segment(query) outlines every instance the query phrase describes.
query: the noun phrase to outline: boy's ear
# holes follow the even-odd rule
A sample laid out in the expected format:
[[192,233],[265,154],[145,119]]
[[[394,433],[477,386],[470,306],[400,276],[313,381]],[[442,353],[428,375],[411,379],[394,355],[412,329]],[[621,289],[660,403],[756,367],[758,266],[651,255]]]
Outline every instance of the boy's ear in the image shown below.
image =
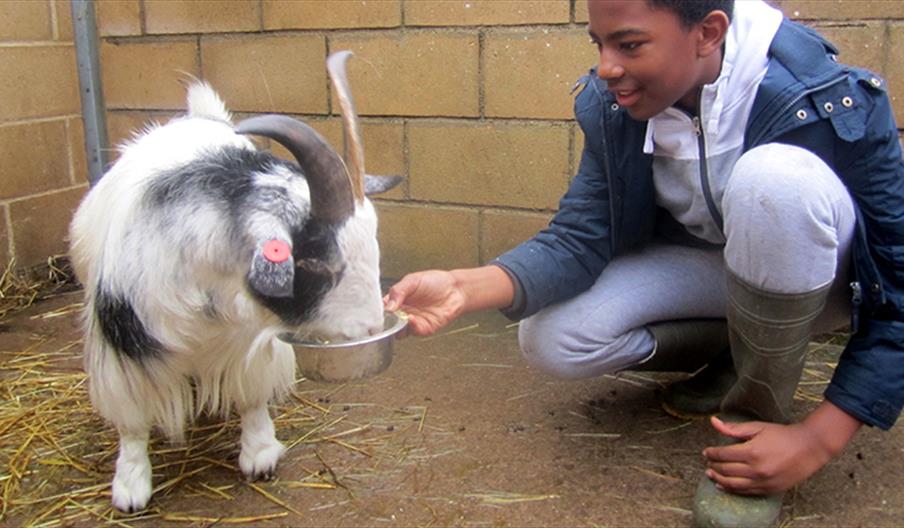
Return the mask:
[[726,37],[730,22],[728,17],[724,11],[720,10],[712,10],[698,25],[699,36],[697,52],[699,57],[706,57],[717,51],[721,50],[722,45]]

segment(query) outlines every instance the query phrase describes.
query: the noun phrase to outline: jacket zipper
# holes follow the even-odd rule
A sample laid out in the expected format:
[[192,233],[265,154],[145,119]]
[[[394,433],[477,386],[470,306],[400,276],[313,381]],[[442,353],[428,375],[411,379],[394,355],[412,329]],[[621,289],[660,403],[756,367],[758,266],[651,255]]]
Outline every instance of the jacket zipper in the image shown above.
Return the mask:
[[700,161],[700,173],[701,189],[707,205],[707,207],[720,232],[723,233],[723,219],[721,214],[716,206],[711,190],[708,172],[708,166],[706,156],[705,136],[699,115],[692,118],[694,130],[698,140],[699,155]]
[[[617,230],[613,228],[615,221],[615,201],[614,197],[615,187],[613,183],[612,176],[613,171],[610,165],[607,137],[609,131],[606,125],[612,121],[612,119],[608,119],[606,114],[609,109],[603,107],[600,117],[601,122],[600,127],[603,132],[601,135],[601,151],[603,158],[602,163],[608,185],[610,224],[610,253],[615,256],[617,246],[616,233]],[[589,82],[601,102],[601,106],[606,103],[604,95],[595,84],[595,80],[591,78]]]
[[764,137],[769,130],[779,119],[802,99],[814,93],[822,90],[844,81],[850,76],[845,72],[842,76],[800,93],[797,97],[790,101],[778,111],[768,124],[768,126],[764,126],[754,140],[749,141],[749,145],[754,146],[758,144],[760,140]]
[[[616,243],[616,229],[612,228],[615,222],[616,217],[615,212],[615,201],[614,197],[615,187],[612,178],[612,171],[609,165],[608,146],[606,138],[607,132],[603,124],[603,132],[601,140],[601,150],[603,158],[603,165],[605,169],[609,198],[610,232],[610,253],[615,256],[617,246]],[[605,113],[603,117],[605,120]]]
[[862,289],[859,281],[854,281],[849,284],[852,290],[851,333],[856,334],[859,328],[859,318],[860,306],[862,302]]

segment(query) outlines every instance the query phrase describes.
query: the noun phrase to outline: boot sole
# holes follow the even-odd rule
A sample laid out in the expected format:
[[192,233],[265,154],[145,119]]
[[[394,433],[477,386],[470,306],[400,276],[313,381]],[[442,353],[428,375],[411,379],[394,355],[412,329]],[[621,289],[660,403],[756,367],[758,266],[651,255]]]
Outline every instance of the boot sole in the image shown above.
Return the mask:
[[660,401],[660,405],[665,413],[675,418],[687,421],[693,421],[706,419],[714,413],[694,413],[680,410],[670,405],[664,401]]

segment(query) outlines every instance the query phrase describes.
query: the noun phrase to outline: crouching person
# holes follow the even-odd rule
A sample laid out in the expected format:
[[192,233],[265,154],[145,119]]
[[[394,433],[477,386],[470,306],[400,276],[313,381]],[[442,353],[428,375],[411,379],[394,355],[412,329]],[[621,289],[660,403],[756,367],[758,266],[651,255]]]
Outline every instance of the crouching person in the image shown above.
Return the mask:
[[[482,268],[417,272],[403,278],[384,299],[388,309],[403,308],[411,314],[410,330],[427,336],[469,311],[496,308],[522,323],[518,339],[527,361],[563,378],[587,378],[627,369],[700,371],[694,378],[671,387],[664,396],[665,407],[675,414],[714,414],[712,425],[726,440],[703,450],[708,465],[694,497],[695,523],[705,526],[767,526],[779,517],[782,493],[812,475],[842,451],[863,424],[889,429],[904,405],[904,164],[884,82],[873,74],[836,62],[832,45],[761,1],[588,1],[590,35],[599,51],[599,63],[583,81],[574,109],[586,140],[579,170],[547,229]],[[851,325],[852,335],[821,404],[801,420],[793,422],[792,402],[811,335]]]

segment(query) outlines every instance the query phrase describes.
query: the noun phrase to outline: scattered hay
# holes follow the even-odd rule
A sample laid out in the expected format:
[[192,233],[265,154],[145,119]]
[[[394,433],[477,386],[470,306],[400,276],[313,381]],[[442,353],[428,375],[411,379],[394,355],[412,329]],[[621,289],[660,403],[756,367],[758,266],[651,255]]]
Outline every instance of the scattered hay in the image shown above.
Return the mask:
[[492,505],[502,505],[558,499],[561,496],[554,494],[548,494],[532,495],[504,492],[493,491],[489,492],[466,494],[462,496],[477,499],[485,504]]
[[848,338],[847,334],[838,333],[817,336],[810,343],[807,358],[802,373],[801,379],[797,387],[794,398],[799,401],[805,401],[811,403],[819,403],[824,399],[823,394],[830,383],[839,359]]
[[244,524],[261,521],[272,520],[282,518],[287,516],[288,512],[280,512],[274,514],[254,516],[236,517],[209,517],[171,513],[162,515],[161,519],[165,521],[171,521],[193,523],[226,524]]
[[37,301],[50,298],[61,291],[71,291],[78,286],[68,257],[58,255],[49,257],[45,265],[26,270],[17,270],[15,259],[11,259],[0,276],[0,321],[12,314],[27,308]]
[[[113,428],[96,414],[87,396],[87,377],[80,368],[81,340],[67,341],[51,336],[32,335],[31,342],[21,350],[0,350],[0,525],[22,525],[42,527],[108,524],[120,526],[153,525],[162,521],[197,525],[266,523],[285,525],[303,514],[278,495],[283,493],[336,492],[343,494],[337,500],[347,499],[350,493],[332,468],[316,453],[323,468],[292,476],[292,480],[252,483],[243,482],[237,466],[240,419],[201,418],[187,428],[185,444],[175,446],[153,432],[149,449],[155,486],[149,509],[132,516],[115,511],[110,501],[112,479],[119,441]],[[344,386],[337,386],[318,399],[297,391],[284,405],[270,406],[278,434],[287,446],[310,445],[334,445],[364,461],[392,444],[391,434],[367,437],[355,437],[373,430],[372,424],[358,424],[329,404],[329,396]],[[396,434],[423,429],[427,407],[417,407],[388,420]],[[26,295],[4,293],[6,299],[19,296],[14,312],[32,305],[36,300],[47,297],[47,291],[36,286]],[[40,321],[76,316],[81,304],[67,306],[29,317]],[[4,284],[14,284],[11,274],[4,274]],[[346,404],[342,410],[374,404]],[[51,276],[51,290],[62,284]],[[241,499],[240,507],[227,505]],[[224,513],[236,511],[240,514],[232,517]],[[187,512],[183,505],[192,504]]]
[[[0,521],[35,526],[69,525],[78,521],[92,523],[99,521],[123,526],[150,519],[191,522],[246,523],[277,518],[299,513],[258,485],[247,483],[248,487],[282,508],[282,513],[266,512],[234,518],[220,517],[212,518],[152,508],[136,516],[123,516],[110,506],[110,482],[117,451],[116,433],[95,414],[88,401],[85,373],[56,368],[56,364],[71,357],[74,348],[70,342],[59,350],[44,352],[38,347],[18,353],[15,358],[0,365],[0,373],[7,379],[0,389],[0,462],[5,474],[0,480]],[[150,452],[156,484],[152,504],[167,502],[163,498],[177,492],[183,495],[200,494],[212,500],[234,500],[230,486],[219,485],[216,479],[223,480],[223,467],[233,474],[237,471],[228,461],[235,460],[239,430],[238,420],[234,418],[217,424],[197,424],[189,428],[186,445],[174,447],[160,439],[152,440]],[[309,407],[278,407],[277,427],[281,429],[321,421],[322,415],[309,413]],[[318,437],[309,441],[323,441]]]

